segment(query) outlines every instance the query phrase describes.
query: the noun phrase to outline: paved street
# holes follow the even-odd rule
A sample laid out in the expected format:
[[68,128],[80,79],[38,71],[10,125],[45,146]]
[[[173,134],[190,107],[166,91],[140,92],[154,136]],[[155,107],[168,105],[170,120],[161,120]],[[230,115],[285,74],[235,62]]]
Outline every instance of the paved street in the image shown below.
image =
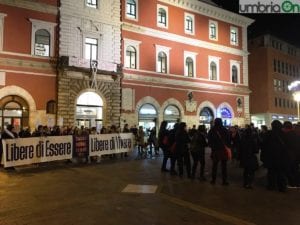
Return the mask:
[[[241,169],[231,163],[230,168],[230,185],[226,187],[220,185],[220,179],[214,187],[207,182],[184,178],[172,177],[167,173],[160,173],[161,156],[151,159],[135,159],[133,152],[130,157],[122,159],[106,159],[99,163],[84,164],[64,163],[60,162],[41,166],[35,166],[9,171],[0,170],[0,225],[72,225],[90,225],[94,224],[113,225],[170,225],[193,225],[197,224],[208,225],[300,225],[300,190],[290,188],[287,193],[271,192],[264,189],[263,185],[265,171],[261,170],[258,172],[254,190],[242,189],[240,179]],[[137,192],[151,192],[149,193],[135,193]],[[207,170],[209,174],[210,165]]]

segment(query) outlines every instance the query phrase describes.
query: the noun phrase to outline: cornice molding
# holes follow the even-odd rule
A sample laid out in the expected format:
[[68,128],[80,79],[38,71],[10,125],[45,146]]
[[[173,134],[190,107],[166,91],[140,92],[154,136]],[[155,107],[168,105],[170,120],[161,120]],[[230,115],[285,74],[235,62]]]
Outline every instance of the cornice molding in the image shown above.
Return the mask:
[[227,92],[231,93],[233,92],[237,94],[244,95],[242,94],[246,95],[250,94],[250,89],[246,86],[241,86],[237,87],[233,85],[231,86],[227,86],[220,84],[216,84],[210,83],[209,83],[208,79],[206,83],[199,81],[200,82],[185,81],[181,79],[177,80],[173,78],[165,78],[149,76],[145,75],[141,76],[142,75],[124,73],[124,75],[123,79],[125,83],[129,81],[134,81],[148,83],[152,85],[154,84],[167,86],[171,85],[185,87],[188,89],[195,88],[199,89],[203,89],[211,91],[217,91],[221,93]]
[[35,11],[39,11],[39,12],[51,14],[56,15],[58,14],[58,7],[51,5],[43,3],[40,3],[34,0],[0,0],[0,4],[16,7],[22,8]]
[[239,26],[246,27],[253,23],[254,21],[255,20],[240,15],[233,12],[229,11],[223,9],[206,3],[201,1],[189,0],[157,0],[160,2],[178,7],[212,18],[232,24]]
[[0,56],[0,65],[8,67],[16,67],[29,69],[53,71],[54,71],[55,74],[55,66],[50,62],[40,62],[28,60],[20,59],[14,59],[3,57]]
[[160,38],[166,40],[176,42],[183,44],[194,46],[207,49],[240,56],[246,56],[249,54],[247,50],[242,50],[225,46],[223,45],[212,43],[204,41],[175,34],[154,29],[136,25],[125,22],[124,22],[122,26],[122,30],[125,30],[131,32],[149,36],[156,38]]

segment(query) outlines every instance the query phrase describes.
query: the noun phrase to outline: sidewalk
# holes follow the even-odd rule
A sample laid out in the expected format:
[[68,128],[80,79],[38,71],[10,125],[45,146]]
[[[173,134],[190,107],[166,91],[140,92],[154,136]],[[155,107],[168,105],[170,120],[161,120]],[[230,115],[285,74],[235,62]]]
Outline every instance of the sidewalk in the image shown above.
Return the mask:
[[[230,185],[226,187],[220,185],[220,179],[214,187],[207,182],[171,176],[167,173],[161,173],[160,168],[162,156],[144,159],[136,159],[136,154],[130,154],[130,157],[116,160],[106,159],[99,163],[83,164],[68,164],[62,163],[35,168],[20,168],[10,172],[0,169],[0,225],[72,225],[88,225],[93,224],[116,225],[170,225],[258,225],[298,225],[300,220],[300,210],[299,205],[300,195],[299,190],[290,190],[286,193],[270,192],[263,187],[264,171],[259,172],[257,181],[254,190],[247,190],[241,187],[241,170],[235,165],[229,165],[229,177]],[[210,160],[207,159],[207,173],[210,174]]]

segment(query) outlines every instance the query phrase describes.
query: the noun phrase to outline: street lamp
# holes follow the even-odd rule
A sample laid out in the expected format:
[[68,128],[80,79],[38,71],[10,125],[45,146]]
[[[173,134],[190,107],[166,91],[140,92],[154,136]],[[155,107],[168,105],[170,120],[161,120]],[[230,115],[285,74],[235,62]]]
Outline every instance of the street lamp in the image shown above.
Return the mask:
[[295,81],[291,83],[288,87],[289,90],[293,92],[293,97],[296,102],[297,102],[297,119],[299,123],[300,121],[300,111],[299,107],[300,99],[300,81]]

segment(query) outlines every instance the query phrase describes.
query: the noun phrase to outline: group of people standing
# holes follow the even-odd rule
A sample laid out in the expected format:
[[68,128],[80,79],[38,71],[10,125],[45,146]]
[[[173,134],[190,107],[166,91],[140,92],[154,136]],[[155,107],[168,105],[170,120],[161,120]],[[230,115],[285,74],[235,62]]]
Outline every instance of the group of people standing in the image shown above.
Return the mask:
[[[171,175],[178,175],[183,178],[184,174],[189,178],[194,179],[197,173],[198,164],[200,164],[199,179],[203,181],[207,179],[204,174],[205,168],[205,149],[209,146],[211,150],[210,157],[212,161],[211,176],[210,184],[216,185],[217,173],[219,165],[221,163],[222,185],[228,185],[227,163],[232,158],[239,162],[239,166],[243,168],[243,187],[252,190],[255,172],[259,167],[259,159],[267,170],[267,188],[271,190],[277,189],[278,191],[285,192],[288,185],[296,187],[300,187],[300,175],[299,171],[300,153],[300,125],[293,126],[289,121],[283,124],[277,120],[273,121],[271,125],[272,129],[269,131],[265,125],[260,132],[252,125],[246,125],[244,129],[233,127],[229,129],[223,126],[221,118],[216,118],[211,129],[207,132],[204,125],[199,125],[198,130],[194,127],[188,131],[186,123],[182,122],[174,125],[173,129],[168,130],[166,121],[162,122],[159,130],[158,139],[158,143],[163,152],[163,160],[161,168],[161,172],[170,172]],[[170,168],[167,168],[167,163],[170,159]]]

